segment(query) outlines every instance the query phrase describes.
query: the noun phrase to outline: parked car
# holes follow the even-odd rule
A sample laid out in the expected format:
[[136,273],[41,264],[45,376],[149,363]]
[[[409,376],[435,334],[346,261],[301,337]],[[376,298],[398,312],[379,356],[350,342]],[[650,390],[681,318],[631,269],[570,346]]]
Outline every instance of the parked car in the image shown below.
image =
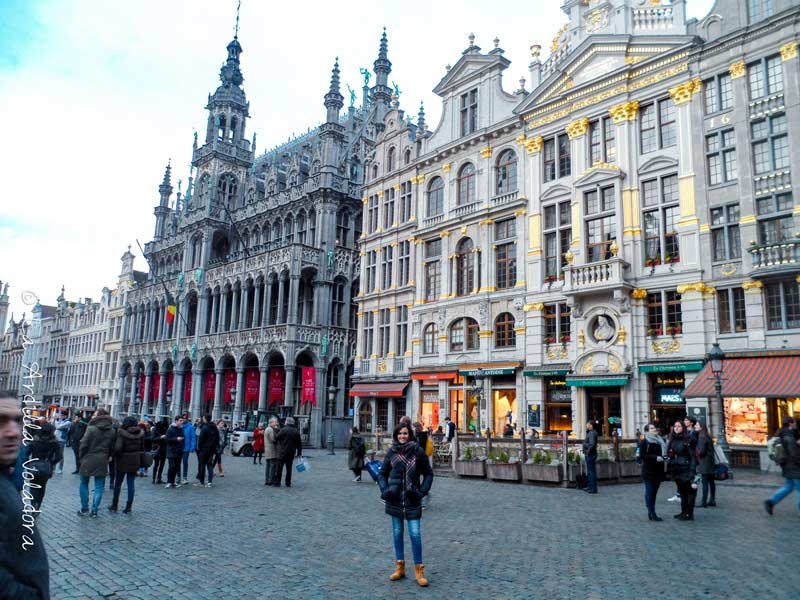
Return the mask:
[[281,422],[280,417],[274,412],[255,411],[244,416],[245,420],[244,429],[232,432],[230,444],[231,452],[234,456],[242,456],[251,457],[253,454],[253,430],[260,424],[267,426],[269,419],[274,416],[279,418]]

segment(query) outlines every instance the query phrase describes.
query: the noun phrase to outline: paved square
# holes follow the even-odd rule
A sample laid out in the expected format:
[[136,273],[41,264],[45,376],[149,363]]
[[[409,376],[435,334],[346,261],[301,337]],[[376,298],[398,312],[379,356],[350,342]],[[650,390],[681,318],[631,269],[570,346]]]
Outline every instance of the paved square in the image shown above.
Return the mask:
[[[423,591],[411,578],[395,583],[387,581],[394,562],[389,519],[366,472],[362,484],[352,483],[343,451],[332,458],[321,451],[309,451],[311,471],[295,475],[294,487],[275,489],[263,486],[263,467],[253,466],[250,459],[225,456],[226,475],[210,489],[187,486],[171,491],[139,477],[133,515],[112,514],[105,510],[112,497],[107,489],[98,519],[78,518],[78,477],[65,473],[50,480],[39,527],[46,542],[50,561],[53,600],[108,598],[112,600],[258,598],[378,599],[402,596],[416,598],[562,598],[566,599],[641,598],[651,594],[671,598],[794,599],[800,586],[796,547],[800,523],[794,497],[787,498],[770,519],[760,506],[769,489],[719,486],[717,509],[696,509],[696,521],[688,524],[671,519],[678,506],[665,502],[675,487],[669,482],[661,490],[658,509],[665,522],[648,522],[640,484],[603,487],[595,497],[577,491],[446,478],[434,481],[432,506],[423,515],[423,552],[431,587]],[[411,563],[410,544],[406,539],[407,558]]]

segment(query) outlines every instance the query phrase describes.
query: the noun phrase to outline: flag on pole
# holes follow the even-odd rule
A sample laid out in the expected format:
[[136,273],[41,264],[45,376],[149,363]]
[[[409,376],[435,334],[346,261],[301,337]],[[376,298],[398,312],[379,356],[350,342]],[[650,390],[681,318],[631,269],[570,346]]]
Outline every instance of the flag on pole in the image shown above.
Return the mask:
[[167,289],[167,296],[166,319],[166,323],[171,326],[174,321],[177,310],[177,308],[175,300],[171,293]]

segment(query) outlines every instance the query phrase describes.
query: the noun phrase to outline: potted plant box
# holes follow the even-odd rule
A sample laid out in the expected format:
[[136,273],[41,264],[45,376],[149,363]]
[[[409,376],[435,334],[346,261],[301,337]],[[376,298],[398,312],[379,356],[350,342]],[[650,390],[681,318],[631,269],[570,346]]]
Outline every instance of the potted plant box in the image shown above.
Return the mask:
[[513,463],[501,462],[486,462],[486,474],[489,479],[511,481],[520,481],[521,477],[520,462]]
[[562,482],[562,469],[560,464],[548,464],[525,463],[521,465],[523,481],[536,481],[558,483]]
[[455,460],[454,463],[455,467],[454,468],[456,475],[470,477],[486,477],[486,463],[482,460]]
[[618,477],[618,470],[616,462],[597,462],[596,465],[597,479],[614,479]]
[[619,467],[619,477],[637,477],[641,475],[641,466],[634,459],[633,461],[623,460],[618,463]]

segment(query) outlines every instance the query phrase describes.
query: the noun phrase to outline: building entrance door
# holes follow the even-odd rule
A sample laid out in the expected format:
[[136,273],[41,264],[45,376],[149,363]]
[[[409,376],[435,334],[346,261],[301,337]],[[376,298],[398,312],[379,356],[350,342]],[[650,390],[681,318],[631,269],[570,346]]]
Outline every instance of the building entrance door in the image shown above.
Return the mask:
[[621,429],[622,425],[621,412],[621,394],[619,388],[587,388],[587,420],[592,422],[596,430],[601,437],[610,437],[615,429]]

